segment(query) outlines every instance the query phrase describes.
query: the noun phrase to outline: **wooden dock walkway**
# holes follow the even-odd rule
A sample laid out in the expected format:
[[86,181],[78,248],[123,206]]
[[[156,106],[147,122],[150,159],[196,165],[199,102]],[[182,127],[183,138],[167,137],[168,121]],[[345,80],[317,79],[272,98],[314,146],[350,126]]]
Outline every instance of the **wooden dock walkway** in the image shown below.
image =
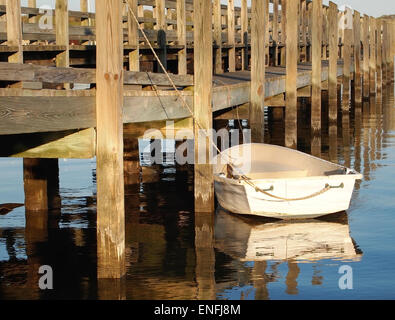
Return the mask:
[[[67,90],[0,88],[0,123],[0,135],[11,135],[44,132],[54,132],[86,128],[94,128],[96,124],[96,90]],[[171,86],[164,74],[157,74],[125,72],[125,84],[129,85],[152,86],[159,86],[158,91],[124,90],[123,120],[124,124],[191,118],[191,114],[182,104],[176,92],[170,89],[164,90],[159,87]],[[9,81],[27,82],[31,85],[35,82],[43,82],[56,84],[63,83],[75,83],[88,85],[95,84],[95,71],[91,69],[77,69],[69,68],[65,69],[41,66],[0,63],[0,78]],[[215,117],[217,113],[249,103],[251,75],[251,71],[237,71],[213,76],[213,100],[212,109]],[[285,107],[285,94],[286,68],[278,66],[267,68],[265,78],[265,106]],[[298,66],[297,88],[301,89],[311,86],[312,77],[311,64],[305,63]],[[193,76],[187,75],[181,76],[173,75],[173,79],[180,88],[193,86]],[[184,90],[180,92],[193,110],[193,91]],[[328,63],[323,60],[322,77],[322,82],[328,82]],[[341,77],[343,73],[342,61],[338,61],[337,77]],[[73,157],[80,158],[78,154]]]
[[[297,145],[298,98],[308,98],[311,102],[312,153],[321,151],[322,98],[328,99],[329,110],[326,116],[330,124],[336,126],[339,112],[348,120],[351,102],[360,110],[363,100],[381,93],[384,86],[391,84],[394,78],[395,26],[393,20],[374,18],[351,10],[339,11],[335,3],[324,6],[321,0],[252,0],[250,9],[246,0],[241,0],[241,7],[235,7],[235,0],[228,0],[226,6],[217,0],[96,0],[96,13],[88,12],[87,0],[80,0],[80,11],[69,11],[68,0],[56,0],[55,9],[36,8],[36,0],[28,0],[29,7],[22,7],[19,0],[0,0],[0,157],[24,157],[25,206],[27,214],[60,205],[59,199],[53,191],[59,188],[57,158],[97,158],[98,192],[98,278],[117,278],[124,275],[124,208],[123,175],[140,175],[137,139],[148,129],[168,131],[168,120],[175,121],[173,130],[193,129],[196,137],[199,129],[212,130],[214,119],[234,118],[234,108],[243,119],[249,120],[253,142],[264,142],[264,107],[274,107],[283,115],[285,124],[285,145],[294,149]],[[214,200],[212,169],[210,165],[195,164],[195,212],[212,211]],[[150,44],[176,86],[174,90],[151,50]],[[191,108],[193,115],[184,107],[180,94]],[[195,138],[195,151],[209,152],[200,148]]]

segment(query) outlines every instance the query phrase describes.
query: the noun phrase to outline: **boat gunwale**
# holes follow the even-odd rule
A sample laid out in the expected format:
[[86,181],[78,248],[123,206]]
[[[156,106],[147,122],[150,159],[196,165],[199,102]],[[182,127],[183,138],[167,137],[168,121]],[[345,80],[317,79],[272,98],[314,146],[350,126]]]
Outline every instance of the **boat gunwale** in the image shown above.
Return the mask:
[[[259,179],[251,179],[250,181],[254,183],[267,183],[283,181],[293,181],[298,180],[303,181],[308,180],[306,181],[315,180],[341,180],[345,179],[361,180],[363,179],[363,175],[357,172],[353,173],[340,175],[320,176],[294,177],[286,178],[281,178]],[[221,182],[240,185],[249,185],[246,181],[229,178],[224,177],[220,177],[220,174],[216,173],[214,175],[214,180]],[[248,173],[246,176],[248,177]]]

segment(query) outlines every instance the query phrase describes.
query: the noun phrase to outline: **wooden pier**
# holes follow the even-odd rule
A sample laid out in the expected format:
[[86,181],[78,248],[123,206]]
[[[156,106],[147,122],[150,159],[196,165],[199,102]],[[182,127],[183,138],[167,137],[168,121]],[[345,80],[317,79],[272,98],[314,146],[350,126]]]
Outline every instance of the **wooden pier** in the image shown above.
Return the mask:
[[[98,278],[120,278],[125,274],[124,176],[141,174],[136,150],[139,146],[136,142],[146,129],[166,131],[167,121],[175,121],[174,130],[193,129],[196,137],[200,128],[212,129],[214,119],[234,119],[236,112],[240,118],[249,120],[253,142],[264,142],[264,107],[275,108],[285,119],[285,146],[297,148],[297,126],[298,98],[311,98],[311,130],[312,154],[319,154],[321,147],[321,122],[323,116],[336,126],[339,113],[347,119],[354,101],[356,110],[361,110],[363,101],[382,93],[383,88],[394,80],[395,24],[392,20],[375,18],[348,9],[342,13],[332,1],[328,7],[319,0],[252,0],[250,9],[246,0],[241,0],[241,7],[235,7],[233,0],[224,5],[218,0],[96,0],[96,13],[88,12],[87,0],[80,0],[80,11],[69,11],[67,0],[56,0],[55,10],[36,8],[36,0],[29,0],[29,7],[22,7],[19,0],[2,0],[0,5],[0,157],[24,158],[25,203],[27,215],[34,215],[34,211],[49,210],[60,205],[56,191],[59,187],[57,159],[62,158],[97,158],[97,204]],[[199,164],[195,166],[195,212],[211,212],[215,206],[211,165]],[[179,92],[174,90],[143,35],[145,34]],[[322,115],[322,99],[329,99],[329,113]],[[206,151],[195,141],[195,157]]]

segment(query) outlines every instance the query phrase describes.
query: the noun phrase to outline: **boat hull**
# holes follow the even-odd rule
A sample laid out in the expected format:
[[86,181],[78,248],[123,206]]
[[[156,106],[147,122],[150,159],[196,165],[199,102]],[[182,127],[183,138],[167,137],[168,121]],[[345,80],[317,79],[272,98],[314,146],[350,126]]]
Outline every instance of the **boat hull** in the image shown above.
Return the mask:
[[[217,167],[214,177],[216,197],[221,207],[233,213],[248,215],[254,215],[282,219],[300,219],[313,218],[348,210],[349,208],[356,180],[361,179],[362,175],[351,171],[347,174],[341,173],[345,168],[311,156],[286,148],[252,144],[247,147],[263,149],[258,153],[264,154],[270,152],[275,155],[281,154],[280,158],[285,160],[278,167],[267,173],[262,174],[272,177],[267,179],[251,179],[249,183],[241,179],[228,178],[223,173],[219,174],[221,166]],[[269,161],[274,155],[266,155],[266,167],[273,166]],[[259,157],[260,167],[265,167],[265,163]],[[257,170],[249,176],[261,175]],[[286,166],[290,170],[277,172]],[[253,156],[252,161],[252,167],[255,166]],[[265,193],[255,189],[267,190]],[[323,174],[319,174],[321,166]],[[309,170],[314,173],[309,175]],[[293,157],[295,161],[288,159]],[[334,174],[328,174],[333,170]]]
[[273,185],[273,193],[285,198],[290,197],[303,197],[323,189],[327,183],[334,186],[339,186],[343,184],[344,188],[331,189],[324,193],[309,199],[296,201],[279,201],[261,193],[256,191],[250,186],[243,183],[230,183],[216,178],[215,184],[216,196],[219,203],[223,208],[231,212],[239,214],[254,215],[282,219],[301,219],[314,218],[338,212],[345,211],[349,209],[351,199],[355,183],[354,179],[325,179],[289,181],[285,180],[279,181],[253,181],[255,185],[261,188],[269,188]]

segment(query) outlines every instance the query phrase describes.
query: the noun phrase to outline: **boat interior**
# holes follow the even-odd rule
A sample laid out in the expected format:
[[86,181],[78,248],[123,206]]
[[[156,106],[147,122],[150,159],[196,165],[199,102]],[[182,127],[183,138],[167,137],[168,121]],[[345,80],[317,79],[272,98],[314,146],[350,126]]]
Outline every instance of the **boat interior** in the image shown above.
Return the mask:
[[[348,170],[344,167],[312,156],[298,151],[274,145],[260,144],[243,144],[226,150],[216,157],[214,173],[218,175],[224,175],[228,177],[234,176],[238,176],[243,174],[254,180],[264,179],[301,178],[305,177],[338,175],[347,174]],[[233,165],[233,169],[229,172],[230,168],[227,165],[230,161]]]

